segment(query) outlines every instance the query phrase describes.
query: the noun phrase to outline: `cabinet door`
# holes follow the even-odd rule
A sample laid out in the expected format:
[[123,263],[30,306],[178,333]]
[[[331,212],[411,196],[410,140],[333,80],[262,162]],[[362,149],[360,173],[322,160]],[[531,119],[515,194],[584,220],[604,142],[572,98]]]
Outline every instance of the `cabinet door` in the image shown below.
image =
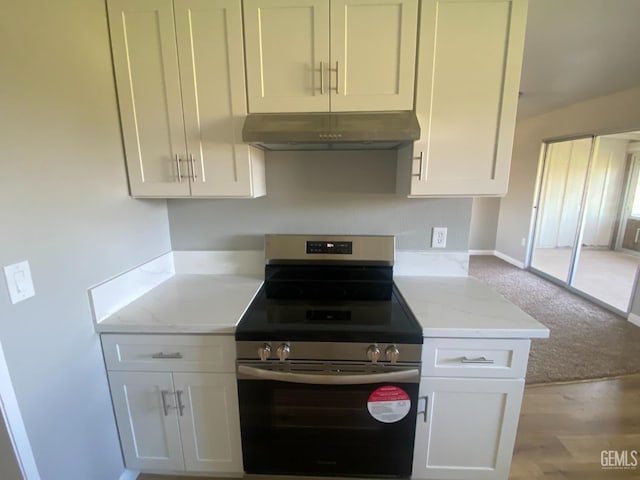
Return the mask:
[[426,413],[418,415],[412,478],[420,479],[493,480],[502,479],[507,480],[512,456],[524,386],[524,379],[476,379],[423,377],[421,381],[419,410],[426,402]]
[[180,84],[174,27],[173,4],[171,0],[108,0],[108,7],[111,41],[130,190],[132,196],[188,196],[190,191],[186,168],[186,151],[183,122]]
[[242,127],[247,110],[246,103],[241,0],[175,0],[176,35],[180,62],[185,129],[189,165],[188,174],[191,178],[191,196],[232,196],[249,197],[265,193],[258,185],[254,185],[255,175],[251,147],[242,143]]
[[175,388],[184,407],[179,416],[186,471],[211,472],[242,475],[243,469],[241,450],[237,390],[235,374],[206,374],[174,373]]
[[329,45],[329,0],[244,0],[245,49],[246,53],[249,111],[253,113],[268,112],[321,112],[329,110],[328,79]]
[[403,168],[399,172],[410,185],[408,194],[417,196],[426,195],[440,196],[453,195],[504,195],[507,190],[523,49],[527,0],[424,0],[422,4],[416,98],[416,112],[421,115],[423,137],[415,145],[413,156],[423,160],[411,170],[411,162],[402,162]]
[[417,24],[418,20],[418,0],[331,0],[331,72],[330,76],[331,94],[331,111],[412,110],[415,74]]
[[135,469],[179,471],[184,469],[180,433],[176,411],[176,399],[174,393],[171,373],[149,372],[108,372],[112,398],[126,467]]

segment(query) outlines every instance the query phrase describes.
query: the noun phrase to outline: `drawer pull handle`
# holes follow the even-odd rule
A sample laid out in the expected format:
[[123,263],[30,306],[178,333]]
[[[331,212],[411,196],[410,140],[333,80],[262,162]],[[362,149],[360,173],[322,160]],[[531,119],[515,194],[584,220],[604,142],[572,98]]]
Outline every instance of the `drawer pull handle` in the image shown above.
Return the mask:
[[179,352],[172,353],[168,353],[158,352],[160,353],[153,354],[152,357],[154,359],[182,359],[183,355]]
[[488,359],[484,356],[476,358],[471,359],[465,356],[461,359],[461,363],[472,364],[493,364],[495,360],[491,359]]

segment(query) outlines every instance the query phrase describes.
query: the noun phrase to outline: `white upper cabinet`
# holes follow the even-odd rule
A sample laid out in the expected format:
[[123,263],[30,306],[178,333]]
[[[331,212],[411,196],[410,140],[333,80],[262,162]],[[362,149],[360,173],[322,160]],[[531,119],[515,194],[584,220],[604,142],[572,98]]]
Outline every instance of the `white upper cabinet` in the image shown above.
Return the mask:
[[278,112],[381,111],[413,109],[418,0],[244,0],[245,44],[247,60],[247,88],[250,113]]
[[527,0],[422,0],[416,97],[416,111],[422,128],[422,137],[412,148],[398,153],[398,191],[412,196],[445,196],[504,195],[507,191],[526,24]]
[[265,195],[263,152],[241,143],[241,130],[246,112],[241,12],[241,0],[108,0],[108,6],[112,47],[131,195],[143,197],[181,197],[185,196],[248,197]]
[[286,112],[329,111],[329,102],[327,77],[321,69],[321,62],[325,71],[329,57],[329,0],[244,0],[245,43],[247,60],[247,72],[249,109],[252,113],[261,112]]
[[331,0],[331,57],[329,83],[331,87],[331,111],[412,110],[415,78],[416,46],[418,2],[407,0]]

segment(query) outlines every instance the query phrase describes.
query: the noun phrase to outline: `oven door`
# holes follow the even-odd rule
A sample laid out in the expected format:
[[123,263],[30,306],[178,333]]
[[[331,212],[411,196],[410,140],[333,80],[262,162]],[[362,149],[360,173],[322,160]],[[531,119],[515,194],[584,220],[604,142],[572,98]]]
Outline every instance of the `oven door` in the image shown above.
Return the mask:
[[300,373],[239,365],[238,370],[238,382],[244,466],[247,473],[270,474],[388,477],[409,477],[411,473],[416,419],[419,373],[418,368],[396,368],[388,373],[361,373],[350,371],[346,375],[339,370],[334,374]]

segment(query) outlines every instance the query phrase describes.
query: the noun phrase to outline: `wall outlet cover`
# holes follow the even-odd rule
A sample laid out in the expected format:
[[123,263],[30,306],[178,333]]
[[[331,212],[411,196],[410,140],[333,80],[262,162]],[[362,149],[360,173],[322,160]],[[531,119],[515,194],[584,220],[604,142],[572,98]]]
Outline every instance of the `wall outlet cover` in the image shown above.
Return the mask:
[[447,232],[447,227],[434,227],[432,231],[431,248],[446,248]]

